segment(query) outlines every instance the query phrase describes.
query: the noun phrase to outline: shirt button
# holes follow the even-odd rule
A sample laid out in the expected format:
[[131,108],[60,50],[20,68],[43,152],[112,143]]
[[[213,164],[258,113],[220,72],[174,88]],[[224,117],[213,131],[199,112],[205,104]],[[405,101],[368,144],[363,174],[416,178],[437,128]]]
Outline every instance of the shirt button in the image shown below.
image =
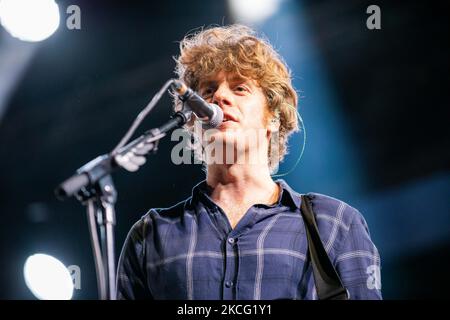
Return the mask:
[[235,239],[233,238],[228,238],[228,242],[231,244],[234,244],[235,243]]
[[233,286],[233,282],[231,281],[226,281],[225,285],[227,288],[231,288]]

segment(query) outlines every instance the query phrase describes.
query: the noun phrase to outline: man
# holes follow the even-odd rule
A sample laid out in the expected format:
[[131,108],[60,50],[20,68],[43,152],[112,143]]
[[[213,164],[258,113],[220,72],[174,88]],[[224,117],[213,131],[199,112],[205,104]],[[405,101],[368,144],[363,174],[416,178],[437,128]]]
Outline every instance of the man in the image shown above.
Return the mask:
[[[215,148],[214,152],[202,152],[206,168],[206,180],[194,186],[191,197],[170,208],[151,210],[133,226],[125,242],[119,262],[118,275],[118,299],[317,299],[305,228],[300,210],[302,198],[283,180],[272,181],[271,173],[286,153],[287,138],[298,126],[296,111],[297,95],[292,86],[289,70],[268,42],[258,37],[248,27],[233,25],[208,29],[186,37],[181,43],[181,53],[177,60],[177,73],[180,79],[209,102],[217,104],[224,111],[224,123],[208,134],[201,144],[212,143]],[[352,299],[381,299],[379,272],[380,260],[377,250],[370,238],[365,220],[357,210],[339,200],[320,194],[310,194],[315,215],[323,244]],[[192,122],[186,129],[192,130]]]

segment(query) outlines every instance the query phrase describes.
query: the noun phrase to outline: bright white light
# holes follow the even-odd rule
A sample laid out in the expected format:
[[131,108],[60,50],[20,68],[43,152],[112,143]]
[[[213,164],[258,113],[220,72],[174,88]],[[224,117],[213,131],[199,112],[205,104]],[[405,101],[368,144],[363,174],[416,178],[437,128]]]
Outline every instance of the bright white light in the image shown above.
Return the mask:
[[11,35],[24,41],[28,41],[32,42],[41,41],[47,38],[53,34],[59,26],[60,20],[59,9],[54,0],[0,0],[0,22],[3,26]]
[[71,300],[73,293],[73,285],[72,278],[68,270],[62,262],[51,256],[44,254],[34,254],[27,259],[24,268],[24,275],[26,284],[33,294],[40,300]]
[[264,21],[276,13],[278,9],[280,4],[284,0],[229,0],[229,4],[231,12],[235,18],[237,22],[247,23],[252,24],[256,23],[260,23]]

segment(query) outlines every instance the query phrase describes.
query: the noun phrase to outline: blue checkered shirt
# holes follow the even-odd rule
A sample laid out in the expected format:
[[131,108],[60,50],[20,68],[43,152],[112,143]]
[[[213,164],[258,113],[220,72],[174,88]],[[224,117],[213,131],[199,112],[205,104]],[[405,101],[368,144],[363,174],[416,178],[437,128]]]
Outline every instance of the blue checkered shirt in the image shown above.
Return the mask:
[[[304,223],[300,212],[301,196],[290,188],[284,180],[276,180],[282,188],[277,204],[271,205],[254,205],[245,214],[233,230],[222,209],[215,204],[208,195],[206,181],[201,182],[193,188],[191,197],[173,207],[162,209],[152,209],[133,225],[124,244],[119,261],[117,281],[118,299],[173,299],[232,300],[317,299],[311,264],[307,252],[308,246]],[[317,193],[309,193],[323,244],[350,295],[350,299],[381,299],[380,258],[377,249],[371,240],[366,222],[358,210],[339,200]]]

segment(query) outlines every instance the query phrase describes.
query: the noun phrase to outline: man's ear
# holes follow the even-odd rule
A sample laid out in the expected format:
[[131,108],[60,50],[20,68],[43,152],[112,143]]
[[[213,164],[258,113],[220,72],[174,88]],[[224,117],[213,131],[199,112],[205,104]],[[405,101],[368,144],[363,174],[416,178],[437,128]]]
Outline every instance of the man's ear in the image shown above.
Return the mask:
[[270,132],[275,132],[279,131],[280,124],[280,120],[278,116],[274,116],[269,122],[268,129]]

